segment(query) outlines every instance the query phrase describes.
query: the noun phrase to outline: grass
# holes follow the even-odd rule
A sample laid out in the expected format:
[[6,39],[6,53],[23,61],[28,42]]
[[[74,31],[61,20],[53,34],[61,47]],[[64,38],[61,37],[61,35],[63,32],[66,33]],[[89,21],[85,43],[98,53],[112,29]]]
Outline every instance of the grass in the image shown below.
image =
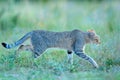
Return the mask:
[[[108,1],[96,2],[75,2],[61,1],[51,2],[53,1],[43,3],[41,2],[36,3],[36,2],[23,1],[19,2],[9,1],[3,2],[1,0],[0,5],[0,37],[0,42],[6,41],[5,42],[11,43],[17,40],[22,36],[29,31],[37,29],[41,29],[53,31],[65,31],[69,30],[78,29],[85,31],[89,29],[94,29],[100,36],[102,44],[98,46],[92,45],[86,45],[86,47],[85,52],[96,60],[100,67],[98,69],[94,69],[88,62],[74,55],[74,63],[72,66],[67,63],[67,55],[65,50],[53,49],[48,49],[42,56],[37,59],[33,59],[31,53],[29,52],[24,51],[20,52],[19,56],[15,56],[15,52],[16,48],[9,50],[4,49],[1,45],[0,48],[0,80],[119,80],[120,78],[120,72],[119,74],[120,68],[120,56],[119,58],[120,46],[119,42],[120,40],[119,33],[120,29],[120,25],[119,23],[120,19],[119,12],[120,14],[119,6],[120,2],[118,1],[112,1],[106,2]],[[29,44],[28,40],[25,44]]]

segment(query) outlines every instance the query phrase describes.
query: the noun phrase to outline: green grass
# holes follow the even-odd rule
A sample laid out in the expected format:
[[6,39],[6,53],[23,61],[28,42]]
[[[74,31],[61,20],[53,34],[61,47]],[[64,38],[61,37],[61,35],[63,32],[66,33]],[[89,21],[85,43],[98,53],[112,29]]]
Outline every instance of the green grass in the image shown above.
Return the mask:
[[[0,5],[0,42],[4,41],[10,43],[14,42],[20,38],[26,33],[33,30],[38,29],[42,30],[59,31],[65,31],[69,30],[78,29],[85,31],[89,30],[90,29],[94,29],[100,37],[102,43],[98,46],[92,45],[94,44],[88,45],[86,45],[86,47],[85,52],[96,60],[100,67],[98,69],[94,69],[88,62],[74,55],[74,63],[72,66],[67,63],[67,55],[65,50],[57,49],[49,49],[45,51],[43,55],[37,59],[33,59],[31,53],[29,52],[24,51],[20,52],[19,56],[15,56],[15,52],[16,48],[9,50],[6,49],[1,46],[0,47],[0,80],[120,80],[120,54],[119,56],[120,48],[120,43],[119,45],[120,37],[119,35],[120,31],[120,23],[119,25],[120,17],[119,15],[120,11],[120,2],[118,1],[112,1],[106,2],[108,1],[98,2],[73,2],[63,1],[49,2],[47,1],[43,3],[38,1],[37,3],[35,2],[27,2],[29,1],[21,2],[23,1],[16,3],[18,2],[10,1],[2,2],[1,0]],[[29,44],[28,40],[25,44]]]

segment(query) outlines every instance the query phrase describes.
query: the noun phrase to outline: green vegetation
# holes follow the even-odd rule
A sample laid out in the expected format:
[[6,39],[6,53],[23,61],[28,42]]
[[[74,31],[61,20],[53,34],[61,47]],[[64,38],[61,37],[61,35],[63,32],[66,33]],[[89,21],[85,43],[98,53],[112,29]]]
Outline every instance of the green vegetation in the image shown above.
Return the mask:
[[[23,36],[23,35],[29,31],[37,29],[43,30],[58,31],[65,31],[69,30],[78,29],[85,31],[92,29],[96,30],[97,34],[99,34],[101,38],[102,43],[98,46],[92,44],[90,45],[86,45],[86,50],[85,48],[86,53],[92,57],[96,60],[100,67],[98,69],[94,69],[88,62],[74,55],[74,63],[72,66],[67,63],[67,55],[65,50],[53,49],[48,49],[42,56],[37,59],[33,59],[31,53],[29,52],[24,51],[20,52],[19,56],[15,56],[15,52],[16,48],[10,50],[4,49],[1,45],[0,48],[0,80],[120,80],[120,46],[120,34],[119,36],[120,30],[120,2],[118,1],[109,1],[99,0],[94,2],[94,0],[90,0],[76,2],[70,1],[55,1],[55,2],[47,0],[41,0],[43,1],[37,0],[29,0],[31,1],[23,0],[1,0],[0,3],[0,42],[6,41],[5,42],[11,43],[17,40]],[[29,43],[29,41],[28,40],[25,44]]]

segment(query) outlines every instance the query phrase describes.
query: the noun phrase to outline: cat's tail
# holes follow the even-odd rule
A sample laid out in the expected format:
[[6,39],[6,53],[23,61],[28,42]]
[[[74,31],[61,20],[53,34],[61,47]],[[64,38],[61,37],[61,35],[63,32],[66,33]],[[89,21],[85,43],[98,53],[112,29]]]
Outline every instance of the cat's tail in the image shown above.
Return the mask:
[[21,44],[29,38],[31,37],[32,32],[30,32],[28,33],[22,37],[22,38],[15,42],[11,44],[8,44],[4,42],[1,43],[3,47],[7,48],[8,49],[14,48],[15,47]]

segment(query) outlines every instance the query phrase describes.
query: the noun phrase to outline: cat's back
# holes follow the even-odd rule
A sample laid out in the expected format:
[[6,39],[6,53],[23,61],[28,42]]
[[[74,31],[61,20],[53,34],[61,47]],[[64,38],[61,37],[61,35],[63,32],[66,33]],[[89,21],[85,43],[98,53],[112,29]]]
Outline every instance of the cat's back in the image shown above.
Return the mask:
[[53,38],[58,37],[62,38],[69,37],[71,32],[71,31],[57,32],[50,31],[42,30],[35,30],[32,32],[32,36],[40,36],[46,38],[44,37],[49,38]]

